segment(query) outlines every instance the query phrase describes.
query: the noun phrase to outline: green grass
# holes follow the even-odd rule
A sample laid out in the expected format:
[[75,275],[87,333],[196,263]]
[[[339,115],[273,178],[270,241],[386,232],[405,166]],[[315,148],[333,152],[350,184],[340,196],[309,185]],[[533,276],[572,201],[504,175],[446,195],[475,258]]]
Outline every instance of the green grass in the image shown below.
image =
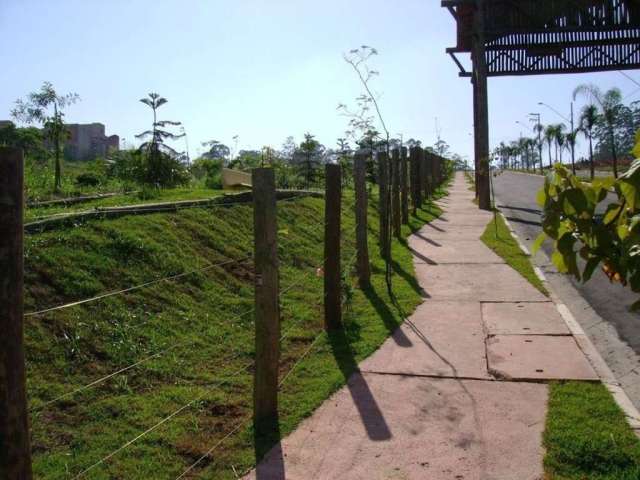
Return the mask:
[[640,442],[628,425],[622,412],[604,386],[598,383],[567,382],[550,384],[549,406],[544,437],[544,445],[546,449],[544,464],[547,480],[636,480],[640,478]]
[[512,236],[504,220],[501,215],[496,215],[496,223],[492,219],[487,226],[481,238],[484,243],[498,255],[504,259],[506,263],[517,271],[537,289],[542,293],[547,296],[549,295],[542,282],[536,275],[530,261],[530,257],[523,252],[519,247],[517,242]]
[[[194,402],[179,414],[90,472],[84,478],[175,478],[239,424],[239,431],[224,442],[194,470],[205,478],[234,479],[235,472],[245,472],[274,440],[256,445],[250,423],[252,385],[253,315],[240,316],[253,307],[253,269],[251,261],[219,267],[104,300],[25,319],[28,394],[30,400],[35,477],[46,479],[73,476],[190,402]],[[402,312],[411,312],[422,300],[406,241],[393,241],[394,300],[387,294],[378,243],[378,220],[375,197],[370,200],[369,245],[373,272],[371,289],[358,290],[353,274],[354,232],[353,195],[346,191],[343,209],[343,269],[347,274],[344,284],[345,299],[344,332],[329,338],[322,331],[322,278],[315,273],[323,258],[323,199],[308,198],[278,204],[281,289],[302,282],[282,295],[282,331],[288,333],[281,346],[281,376],[297,365],[280,392],[279,434],[286,435],[344,383],[360,361],[374,352],[403,319]],[[79,226],[30,235],[25,238],[25,295],[27,312],[187,271],[228,258],[240,258],[252,251],[252,210],[244,205],[221,208],[207,208],[89,221]],[[48,401],[171,346],[175,348],[94,387],[47,405]],[[442,212],[431,203],[420,210],[403,229],[404,238]],[[312,346],[312,351],[299,363],[295,362]]]

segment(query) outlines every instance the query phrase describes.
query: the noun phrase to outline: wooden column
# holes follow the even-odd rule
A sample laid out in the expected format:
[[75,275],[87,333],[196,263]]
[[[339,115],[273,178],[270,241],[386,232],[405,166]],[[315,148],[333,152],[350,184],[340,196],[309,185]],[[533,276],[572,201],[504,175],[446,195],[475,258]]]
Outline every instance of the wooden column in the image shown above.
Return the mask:
[[368,202],[366,186],[366,165],[367,155],[360,153],[356,153],[354,160],[355,213],[356,221],[356,237],[357,259],[356,264],[360,288],[365,288],[370,286],[370,277],[371,273],[370,269],[368,249]]
[[412,147],[409,152],[410,158],[410,174],[412,209],[413,214],[416,215],[418,209],[421,205],[421,198],[419,186],[419,177],[420,173],[419,162],[419,155],[418,151],[419,147]]
[[474,126],[475,134],[477,138],[476,151],[478,178],[478,184],[477,189],[478,193],[479,209],[491,210],[490,198],[489,143],[489,128],[487,74],[485,51],[484,20],[484,0],[476,0],[476,11],[474,15],[473,60],[474,93],[476,109],[476,121]]
[[32,477],[29,426],[26,391],[23,327],[23,190],[23,154],[19,149],[0,147],[0,355],[0,478],[5,479],[30,480]]
[[277,399],[278,381],[280,325],[279,304],[279,284],[277,242],[277,214],[274,170],[270,168],[258,168],[253,170],[252,175],[254,213],[255,311],[255,363],[254,386],[254,421],[258,429],[277,416],[278,403]]
[[394,236],[397,238],[401,238],[401,215],[400,192],[400,149],[394,149],[392,155],[392,223]]
[[426,157],[426,152],[423,148],[419,148],[419,161],[420,169],[419,188],[421,199],[421,204],[427,200],[427,184],[429,172],[427,168]]
[[340,246],[341,220],[341,169],[339,165],[333,164],[326,164],[325,169],[325,232],[324,253],[325,257],[324,272],[324,298],[325,330],[340,329],[342,325],[341,292],[341,250]]
[[407,148],[402,146],[401,151],[401,172],[400,176],[401,190],[401,204],[402,224],[408,224],[409,217],[408,200],[408,171]]
[[433,194],[434,187],[436,182],[433,173],[433,164],[435,156],[429,152],[425,152],[425,169],[427,173],[426,176],[426,181],[425,194],[427,198],[431,198]]
[[389,163],[387,153],[383,151],[377,153],[378,167],[379,201],[379,218],[380,228],[379,235],[380,253],[383,258],[388,258],[390,244],[389,231],[389,211],[390,207],[389,202]]

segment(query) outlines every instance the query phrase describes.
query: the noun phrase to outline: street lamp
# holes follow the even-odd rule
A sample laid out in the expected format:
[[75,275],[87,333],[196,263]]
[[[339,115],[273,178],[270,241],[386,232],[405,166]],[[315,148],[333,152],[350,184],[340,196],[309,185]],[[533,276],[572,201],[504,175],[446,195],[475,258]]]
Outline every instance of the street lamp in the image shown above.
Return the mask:
[[[573,100],[570,104],[570,118],[565,117],[565,116],[549,105],[543,102],[538,102],[538,105],[541,105],[547,107],[559,116],[566,121],[570,123],[571,135],[575,135],[574,124],[574,113]],[[571,149],[571,153],[572,171],[575,176],[576,171],[575,168],[575,137],[570,143]]]

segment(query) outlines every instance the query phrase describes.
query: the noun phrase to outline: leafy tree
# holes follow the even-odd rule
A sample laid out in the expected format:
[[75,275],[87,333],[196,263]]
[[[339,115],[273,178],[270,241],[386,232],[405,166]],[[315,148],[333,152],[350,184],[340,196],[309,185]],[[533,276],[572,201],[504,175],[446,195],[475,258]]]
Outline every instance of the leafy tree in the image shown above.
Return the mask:
[[202,146],[209,147],[209,151],[203,154],[202,153],[202,157],[214,160],[222,160],[225,164],[230,157],[231,151],[229,147],[215,140],[211,140],[206,142],[202,142]]
[[293,136],[288,136],[282,146],[279,155],[285,162],[290,163],[293,161],[294,155],[297,149],[297,145],[296,144]]
[[147,97],[139,100],[153,110],[153,117],[152,128],[135,136],[140,139],[148,139],[138,149],[146,153],[147,167],[144,182],[156,186],[174,186],[185,181],[186,170],[180,160],[180,154],[164,142],[168,140],[175,140],[184,136],[184,134],[175,134],[165,129],[171,126],[180,126],[181,122],[165,120],[158,120],[157,110],[168,101],[156,93],[149,93]]
[[44,157],[43,135],[40,129],[34,127],[18,128],[12,123],[0,128],[0,145],[22,149],[24,153],[25,157],[35,157],[39,159]]
[[243,170],[249,170],[260,166],[262,162],[262,152],[255,150],[240,150],[237,156],[229,165],[228,167]]
[[46,138],[51,142],[54,150],[54,164],[55,168],[54,181],[54,191],[59,192],[61,186],[62,156],[63,143],[68,137],[68,133],[64,124],[64,108],[79,101],[79,96],[75,93],[70,93],[63,95],[59,95],[50,82],[44,82],[39,91],[28,94],[27,98],[17,100],[11,114],[14,119],[29,124],[37,123],[43,125]]
[[590,102],[598,105],[601,111],[606,127],[607,134],[609,139],[613,164],[613,169],[614,177],[618,177],[618,163],[615,132],[615,126],[622,106],[621,103],[622,96],[619,89],[613,88],[604,92],[597,86],[593,84],[581,84],[574,90],[573,94],[574,100],[578,95],[582,95],[588,98]]
[[593,150],[593,131],[598,119],[598,111],[596,105],[592,104],[588,104],[583,107],[579,120],[580,130],[584,135],[588,141],[589,145],[589,151],[590,173],[591,178],[593,181],[595,174],[595,170]]
[[221,175],[223,164],[223,159],[219,158],[211,158],[202,156],[203,157],[196,159],[191,166],[191,172],[197,180],[204,179],[205,187],[213,189],[218,189],[222,188],[222,182]]

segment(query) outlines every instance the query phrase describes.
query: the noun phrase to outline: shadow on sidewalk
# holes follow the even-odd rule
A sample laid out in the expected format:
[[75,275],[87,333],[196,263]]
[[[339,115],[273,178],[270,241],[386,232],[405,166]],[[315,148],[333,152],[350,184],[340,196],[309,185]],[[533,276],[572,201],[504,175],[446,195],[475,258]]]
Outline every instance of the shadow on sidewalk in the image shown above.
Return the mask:
[[440,232],[445,233],[446,233],[446,230],[443,229],[434,225],[430,222],[431,223],[427,223],[424,225],[432,228]]
[[281,441],[281,434],[279,426],[279,418],[277,415],[256,424],[254,420],[254,448],[256,463],[255,476],[256,480],[286,480],[285,471],[284,460]]
[[408,248],[412,254],[414,256],[426,263],[430,265],[438,265],[438,263],[422,254],[416,250],[411,247],[408,247]]
[[347,336],[342,328],[328,332],[328,336],[334,357],[344,377],[351,396],[360,416],[368,436],[372,441],[382,441],[389,440],[392,436],[391,432],[381,411],[364,377],[359,369]]
[[419,238],[434,246],[439,247],[443,246],[439,243],[423,235],[417,231],[412,234]]
[[[401,323],[396,320],[393,313],[387,304],[377,293],[373,287],[369,287],[362,290],[365,295],[371,304],[375,309],[379,317],[382,319],[389,334],[393,334],[400,327]],[[408,348],[414,344],[403,334],[392,337],[398,346]]]

